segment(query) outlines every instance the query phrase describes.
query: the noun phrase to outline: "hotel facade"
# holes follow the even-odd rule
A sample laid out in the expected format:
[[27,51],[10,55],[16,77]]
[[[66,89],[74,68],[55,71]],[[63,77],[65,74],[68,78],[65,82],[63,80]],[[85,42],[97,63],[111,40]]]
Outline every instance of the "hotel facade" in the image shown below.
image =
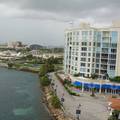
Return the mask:
[[91,25],[87,23],[81,23],[79,27],[71,27],[65,30],[65,43],[64,62],[64,70],[66,74],[72,74],[70,75],[79,74],[80,76],[91,77],[91,74],[96,74],[100,77],[98,78],[106,79],[107,76],[111,77],[120,76],[120,23],[118,22],[114,22],[112,25],[112,26],[105,28],[99,28],[91,27]]

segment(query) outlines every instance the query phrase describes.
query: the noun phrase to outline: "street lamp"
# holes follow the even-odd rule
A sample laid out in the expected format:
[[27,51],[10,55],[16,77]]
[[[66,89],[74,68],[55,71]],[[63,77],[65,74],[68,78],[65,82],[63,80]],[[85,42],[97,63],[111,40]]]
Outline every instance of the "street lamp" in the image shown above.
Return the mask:
[[61,101],[62,107],[65,100],[63,96],[61,97]]
[[120,120],[120,114],[119,112],[118,119],[119,120]]
[[51,79],[51,85],[53,89],[54,84],[54,80]]
[[55,89],[55,94],[57,94],[57,88],[58,86],[56,84],[54,91]]
[[81,104],[79,104],[76,110],[76,114],[77,120],[80,120],[81,109],[80,111]]

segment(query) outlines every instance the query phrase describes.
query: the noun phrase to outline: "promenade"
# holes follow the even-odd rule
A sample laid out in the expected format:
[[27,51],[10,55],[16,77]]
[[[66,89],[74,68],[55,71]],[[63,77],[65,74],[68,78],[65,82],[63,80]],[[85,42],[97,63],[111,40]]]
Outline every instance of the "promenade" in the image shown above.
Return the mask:
[[107,120],[107,119],[109,115],[108,111],[107,110],[107,98],[104,98],[106,97],[100,95],[96,97],[92,97],[91,98],[90,93],[81,93],[81,96],[79,97],[69,95],[68,92],[67,92],[59,81],[54,74],[55,73],[51,73],[50,76],[54,82],[55,83],[54,87],[56,90],[57,96],[58,96],[60,100],[62,97],[63,96],[65,100],[63,104],[63,107],[64,105],[66,115],[73,116],[74,120],[76,117],[76,110],[79,104],[81,104],[81,111],[80,120]]

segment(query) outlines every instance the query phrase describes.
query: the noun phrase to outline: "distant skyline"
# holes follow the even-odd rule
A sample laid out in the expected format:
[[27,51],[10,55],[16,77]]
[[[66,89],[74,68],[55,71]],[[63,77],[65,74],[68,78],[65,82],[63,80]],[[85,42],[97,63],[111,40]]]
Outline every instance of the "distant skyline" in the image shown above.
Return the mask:
[[120,13],[119,15],[120,7],[120,0],[0,0],[0,43],[4,43],[10,41],[15,41],[13,40],[21,41],[26,44],[39,44],[44,45],[63,46],[64,44],[64,29],[68,26],[70,21],[74,21],[75,23],[79,23],[79,21],[85,21],[93,23],[109,24],[114,20],[120,20]]

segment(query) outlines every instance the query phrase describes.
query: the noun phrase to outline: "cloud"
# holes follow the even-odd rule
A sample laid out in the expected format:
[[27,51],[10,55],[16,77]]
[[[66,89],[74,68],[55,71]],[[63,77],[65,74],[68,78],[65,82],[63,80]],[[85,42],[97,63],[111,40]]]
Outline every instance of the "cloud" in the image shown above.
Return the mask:
[[73,23],[78,25],[80,21],[85,21],[97,24],[99,23],[108,24],[113,20],[120,19],[120,13],[119,15],[120,7],[120,0],[0,0],[0,32],[0,41],[8,41],[12,39],[16,39],[18,40],[25,41],[28,43],[34,43],[57,45],[55,44],[62,45],[64,44],[64,30],[70,21],[74,21],[75,22]]
[[9,7],[5,9],[10,9],[11,12],[7,12],[8,16],[13,16],[13,14],[17,17],[33,19],[48,19],[62,21],[66,21],[74,19],[85,19],[92,18],[99,21],[104,21],[115,19],[120,19],[120,14],[119,16],[120,7],[119,9],[120,4],[120,0],[0,0],[1,5],[2,4],[6,4],[6,6]]
[[4,4],[0,4],[0,17],[8,17],[17,16],[19,13],[19,15],[23,13],[21,13],[22,11],[16,8],[9,7],[8,5]]

